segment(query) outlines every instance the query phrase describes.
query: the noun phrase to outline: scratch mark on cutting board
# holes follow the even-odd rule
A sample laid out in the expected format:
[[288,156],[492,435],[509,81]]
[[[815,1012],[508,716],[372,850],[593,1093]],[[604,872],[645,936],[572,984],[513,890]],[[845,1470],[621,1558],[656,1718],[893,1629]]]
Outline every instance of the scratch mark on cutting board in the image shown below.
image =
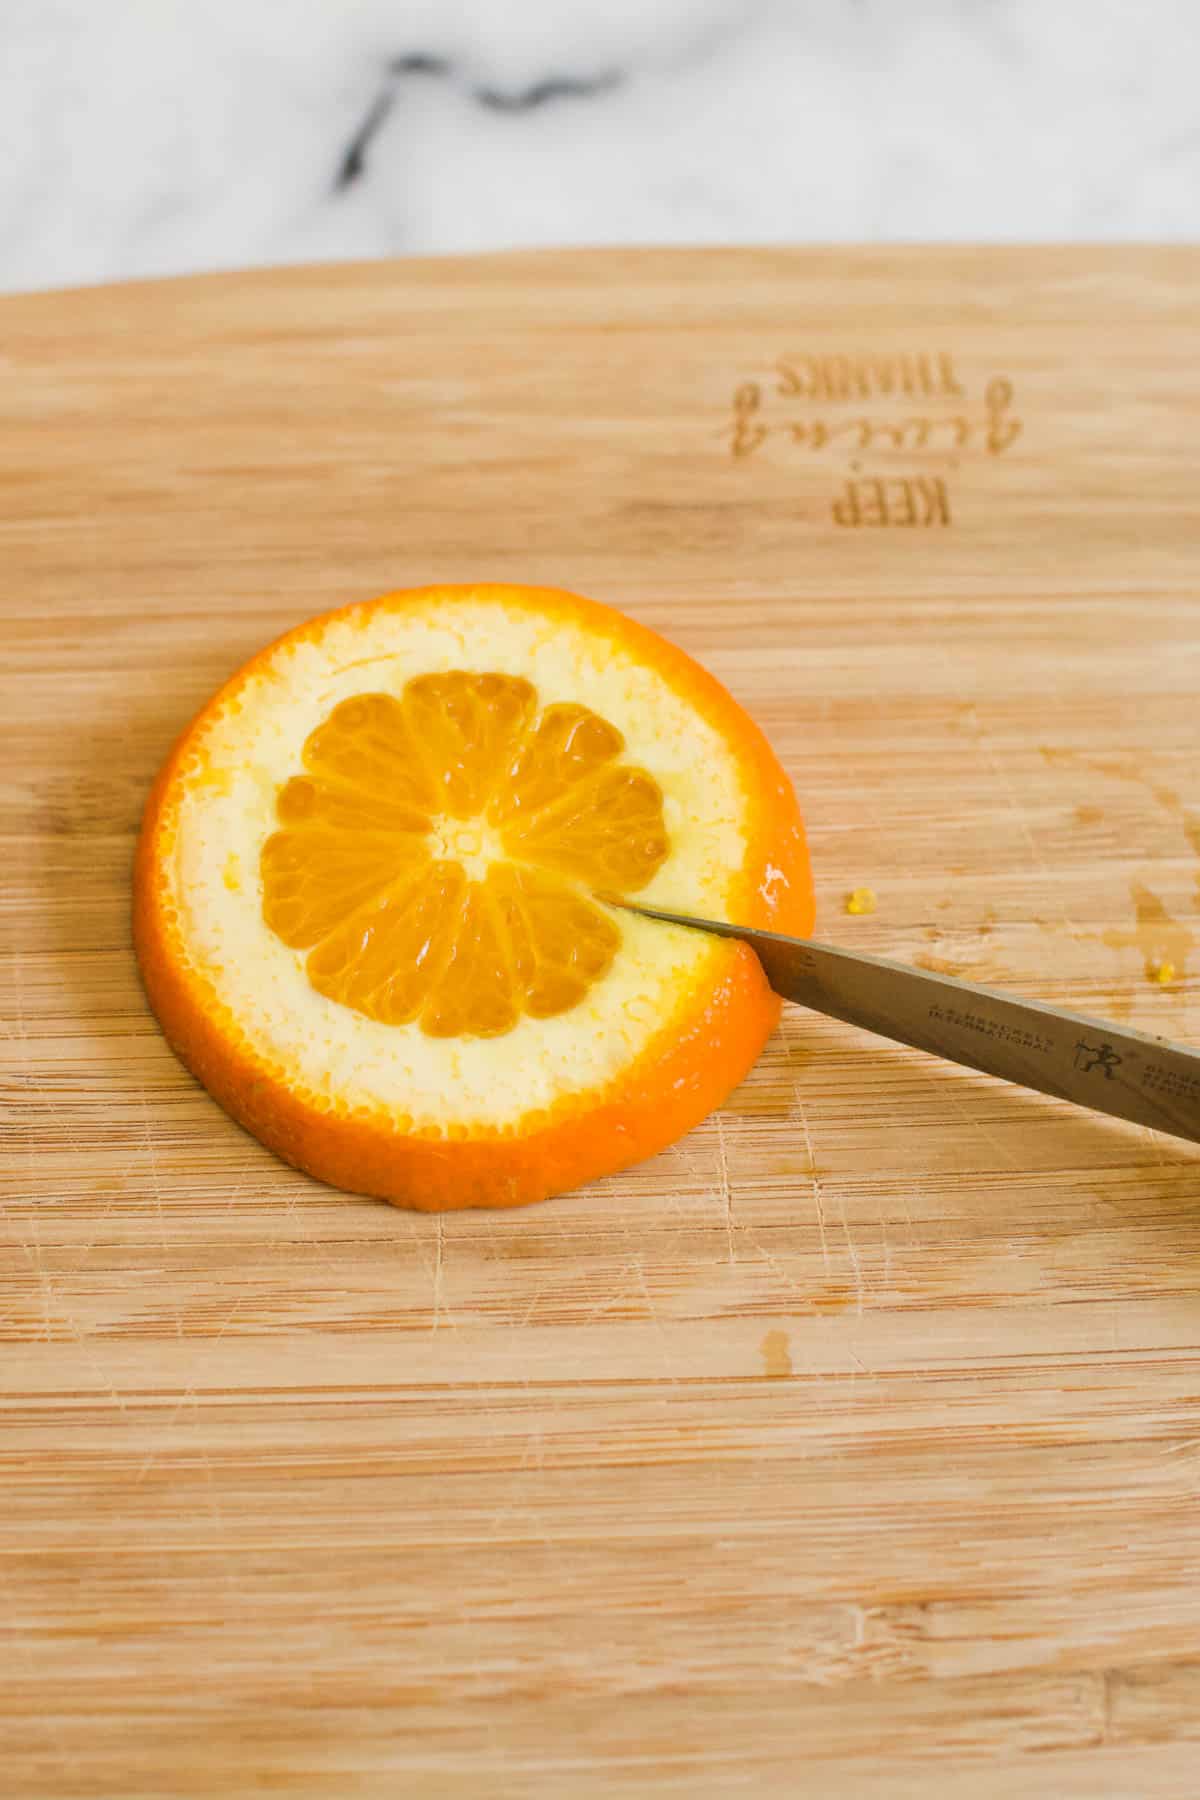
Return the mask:
[[1159,1134],[1150,1127],[1141,1124],[1138,1128],[1139,1135],[1146,1146],[1151,1159],[1160,1167],[1165,1168],[1170,1166],[1163,1152]]
[[[23,1151],[28,1180],[29,1209],[19,1217],[0,1201],[0,1213],[8,1234],[26,1258],[37,1284],[42,1323],[41,1340],[47,1343],[59,1341],[63,1331],[75,1343],[85,1364],[95,1376],[119,1412],[125,1414],[126,1410],[119,1392],[100,1367],[68,1305],[65,1297],[56,1291],[54,1279],[46,1264],[45,1252],[40,1236],[36,1153],[34,1147],[32,1130],[27,1127],[23,1135]],[[13,959],[13,986],[18,1038],[27,1039],[21,965],[19,957]],[[41,1094],[38,1103],[57,1116],[62,1116],[50,1097]],[[69,1141],[74,1142],[69,1126],[65,1126]],[[21,1227],[27,1227],[29,1236],[24,1236]]]
[[226,1589],[231,1593],[237,1591],[238,1581],[227,1542],[227,1521],[220,1503],[219,1495],[210,1456],[201,1443],[199,1447],[199,1456],[205,1480],[207,1509],[214,1528],[216,1546],[220,1552]]
[[6,1234],[25,1256],[38,1287],[42,1317],[42,1340],[48,1343],[54,1341],[57,1335],[52,1310],[53,1293],[49,1276],[44,1266],[43,1254],[34,1214],[30,1214],[28,1221],[30,1238],[22,1236],[4,1203],[0,1201],[0,1216],[5,1222]]
[[724,1212],[727,1240],[727,1259],[730,1266],[735,1265],[737,1260],[735,1244],[732,1190],[722,1116],[719,1111],[714,1115],[716,1129],[718,1164],[719,1191],[724,1203]]
[[430,1216],[420,1216],[406,1215],[410,1239],[427,1274],[430,1286],[430,1331],[436,1331],[444,1320],[447,1325],[456,1326],[457,1322],[445,1299],[444,1284],[444,1222],[441,1215],[432,1215],[432,1241]]
[[881,1205],[879,1212],[879,1224],[884,1256],[883,1283],[886,1287],[891,1284],[892,1256],[891,1246],[888,1238],[886,1213]]
[[809,1163],[809,1173],[825,1272],[829,1274],[830,1264],[821,1182],[816,1162],[813,1142],[806,1111],[799,1094],[799,1084],[793,1081],[793,1095],[800,1120]]
[[431,1331],[436,1332],[441,1322],[445,1246],[444,1223],[440,1215],[436,1221],[436,1233],[435,1256],[432,1283],[432,1312]]
[[1161,1456],[1191,1455],[1200,1451],[1200,1436],[1168,1445],[1160,1452]]
[[754,1254],[758,1256],[786,1290],[792,1294],[809,1311],[813,1310],[813,1295],[810,1288],[801,1287],[789,1272],[754,1234],[748,1226],[739,1225],[738,1229],[747,1241]]
[[864,1281],[859,1256],[850,1231],[844,1200],[839,1193],[838,1203],[848,1254],[853,1270],[856,1300],[856,1311],[860,1317],[863,1313]]
[[[121,1393],[102,1367],[90,1346],[88,1339],[63,1297],[57,1294],[54,1298],[59,1321],[76,1347],[85,1366],[95,1377],[98,1383],[123,1419],[128,1419],[128,1412]],[[48,1320],[46,1341],[58,1341],[58,1332],[51,1330]],[[38,1248],[40,1257],[40,1242]]]
[[546,1284],[539,1281],[534,1287],[526,1307],[520,1318],[514,1319],[512,1328],[516,1332],[520,1332],[530,1325],[540,1303],[542,1296],[546,1289]]
[[944,1097],[960,1118],[986,1142],[1000,1161],[1015,1171],[1022,1172],[1026,1166],[1012,1154],[984,1121],[972,1116],[956,1091],[957,1083],[960,1078],[944,1070],[943,1075]]
[[673,1369],[668,1337],[645,1275],[644,1264],[641,1255],[635,1255],[633,1260],[638,1284],[644,1299],[649,1316],[658,1338],[666,1377],[674,1386],[678,1386],[678,1378]]
[[579,1323],[583,1326],[591,1325],[629,1298],[629,1281],[634,1275],[632,1256],[622,1266],[618,1274],[618,1280],[608,1293],[597,1299],[579,1317]]
[[[1011,777],[989,742],[979,717],[976,704],[972,701],[964,720],[977,753],[993,777],[1003,789],[1008,808],[1027,846],[1031,863],[1045,878],[1050,879],[1050,871],[1034,837]],[[948,651],[943,650],[943,657],[948,667],[952,667]]]
[[24,992],[21,968],[21,958],[19,953],[14,953],[11,959],[13,1007],[12,1032],[5,1031],[6,1036],[12,1036],[17,1042],[24,1042],[28,1040],[24,1003]]
[[[33,1140],[33,1131],[27,1122],[23,1135],[23,1147],[30,1202],[28,1214],[21,1219],[21,1225],[28,1228],[29,1237],[25,1237],[6,1207],[0,1202],[0,1209],[37,1279],[42,1316],[43,1337],[46,1342],[52,1342],[56,1335],[54,1316],[56,1301],[52,1277],[46,1267],[38,1223],[37,1180],[37,1161]],[[14,1007],[19,1040],[27,1040],[22,969],[20,956],[14,956],[12,964]]]
[[[150,1183],[162,1258],[164,1287],[168,1281],[169,1250],[163,1206],[161,1173],[154,1138],[154,1131],[144,1082],[139,1084],[138,1094],[146,1152],[149,1165]],[[177,1293],[172,1293],[170,1304],[173,1312],[176,1336],[180,1341],[183,1337],[182,1315]]]
[[[180,1398],[162,1425],[160,1438],[148,1451],[133,1479],[134,1487],[142,1484],[154,1466],[183,1413],[189,1406],[199,1413],[198,1378],[194,1375],[185,1388]],[[252,1297],[244,1293],[237,1297],[216,1331],[205,1339],[205,1357],[210,1360],[213,1352],[232,1328],[243,1307]],[[286,1239],[289,1229],[288,1220],[296,1203],[293,1196],[284,1210],[281,1228],[265,1244],[265,1255],[268,1262]],[[118,1398],[118,1405],[125,1411]]]

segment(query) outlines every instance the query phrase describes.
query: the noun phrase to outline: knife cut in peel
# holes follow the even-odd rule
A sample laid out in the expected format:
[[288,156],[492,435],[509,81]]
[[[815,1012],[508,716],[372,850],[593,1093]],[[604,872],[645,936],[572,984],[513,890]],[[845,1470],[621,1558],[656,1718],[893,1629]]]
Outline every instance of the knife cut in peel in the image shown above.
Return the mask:
[[796,796],[760,731],[719,683],[667,641],[609,608],[557,590],[482,585],[398,592],[309,621],[256,656],[204,708],[171,753],[148,802],[135,865],[134,938],[149,999],[180,1058],[238,1121],[286,1160],[331,1184],[425,1210],[528,1203],[613,1171],[659,1150],[700,1121],[747,1073],[777,1018],[779,1003],[749,948],[629,914],[594,898],[597,891],[801,935],[811,927],[814,901]]

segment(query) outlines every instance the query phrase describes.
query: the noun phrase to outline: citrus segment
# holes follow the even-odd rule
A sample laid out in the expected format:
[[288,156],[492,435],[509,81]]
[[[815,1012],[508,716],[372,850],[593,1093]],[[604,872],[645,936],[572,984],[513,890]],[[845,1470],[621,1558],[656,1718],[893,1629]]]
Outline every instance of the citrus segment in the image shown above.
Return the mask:
[[433,778],[437,809],[459,819],[480,814],[495,784],[505,771],[514,746],[534,708],[535,692],[528,681],[495,673],[455,670],[442,674],[422,676],[407,682],[403,696],[404,713],[420,753]]
[[421,1020],[422,1028],[433,1037],[451,1038],[469,1035],[487,1038],[506,1034],[515,1027],[521,1012],[520,995],[511,970],[500,917],[484,883],[469,883],[463,908],[455,924],[453,947],[441,980]]
[[281,823],[321,826],[357,834],[379,832],[426,832],[429,828],[428,814],[391,799],[388,792],[367,785],[357,788],[332,785],[303,776],[289,779],[280,790],[276,802],[277,813]]
[[522,997],[524,1008],[536,1018],[550,1018],[579,1004],[590,985],[606,974],[620,945],[620,933],[614,922],[596,905],[553,878],[506,863],[494,865],[487,878],[504,926],[514,983]]
[[[422,839],[412,834],[349,839],[342,833],[319,827],[308,829],[289,829],[273,834],[262,848],[263,917],[270,928],[288,946],[302,950],[319,943],[354,915],[359,907],[393,886],[408,868],[414,875],[429,858]],[[353,843],[353,856],[344,855],[347,840]]]
[[140,839],[135,887],[135,939],[148,994],[179,1054],[232,1113],[279,1153],[327,1181],[420,1208],[524,1203],[649,1155],[699,1120],[749,1068],[778,1012],[759,965],[744,947],[613,910],[594,896],[636,892],[650,904],[804,933],[813,919],[805,844],[791,786],[756,728],[719,685],[672,646],[612,611],[558,591],[498,586],[415,590],[316,619],[267,649],[225,687],[183,735],[152,793]]
[[402,878],[347,915],[310,954],[305,968],[315,991],[386,1025],[399,1026],[420,1018],[431,1001],[454,952],[468,881],[459,863],[435,862],[412,878]]
[[437,804],[436,786],[417,748],[401,703],[391,695],[365,692],[343,701],[307,739],[303,748],[303,763],[319,780],[340,787],[348,787],[370,801],[385,796],[395,805],[406,807],[426,816]]
[[560,704],[547,707],[534,730],[521,745],[508,772],[491,801],[489,816],[496,825],[524,818],[564,796],[569,787],[618,755],[625,746],[620,732],[585,706]]
[[562,799],[506,826],[502,834],[505,846],[512,855],[564,873],[595,889],[636,891],[645,886],[669,854],[663,816],[662,793],[653,777],[640,770],[609,765],[590,780],[570,789]]

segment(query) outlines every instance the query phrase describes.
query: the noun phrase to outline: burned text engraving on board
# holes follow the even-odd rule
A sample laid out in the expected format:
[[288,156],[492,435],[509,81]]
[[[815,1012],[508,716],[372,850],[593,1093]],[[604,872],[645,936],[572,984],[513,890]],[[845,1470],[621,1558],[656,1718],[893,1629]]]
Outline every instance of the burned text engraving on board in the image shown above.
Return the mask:
[[948,351],[886,355],[803,355],[780,358],[767,378],[746,379],[733,390],[730,420],[722,431],[734,461],[775,453],[828,464],[836,479],[829,506],[832,524],[843,529],[879,527],[938,528],[952,524],[950,481],[966,458],[1003,456],[1021,434],[1022,422],[1013,414],[1013,386],[1005,376],[991,376],[976,399],[960,378]]

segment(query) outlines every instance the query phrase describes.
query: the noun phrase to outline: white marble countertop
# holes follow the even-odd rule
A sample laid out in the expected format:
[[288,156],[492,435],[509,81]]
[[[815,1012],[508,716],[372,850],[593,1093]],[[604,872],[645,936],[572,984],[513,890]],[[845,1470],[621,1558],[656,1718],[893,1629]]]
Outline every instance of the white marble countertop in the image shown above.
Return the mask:
[[1200,5],[1191,0],[854,0],[203,0],[0,0],[0,288],[21,289],[252,264],[550,244],[1180,238],[1200,236]]

